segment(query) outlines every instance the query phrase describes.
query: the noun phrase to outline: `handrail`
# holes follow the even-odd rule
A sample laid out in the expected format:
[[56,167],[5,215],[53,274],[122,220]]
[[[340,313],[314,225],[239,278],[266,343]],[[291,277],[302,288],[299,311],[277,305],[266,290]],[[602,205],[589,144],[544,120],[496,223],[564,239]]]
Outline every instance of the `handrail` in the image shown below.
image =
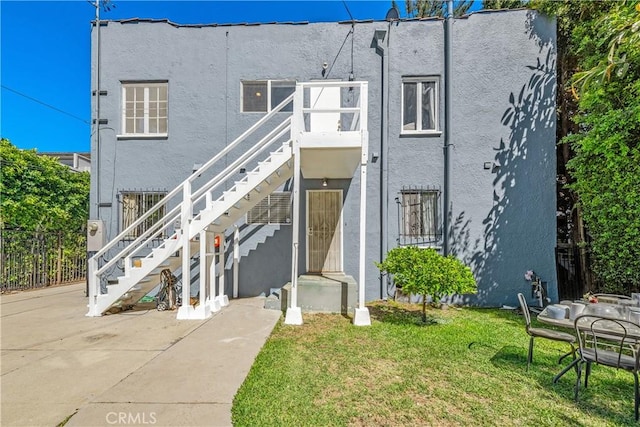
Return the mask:
[[132,256],[145,246],[140,243],[147,242],[157,237],[170,226],[173,221],[178,218],[180,211],[180,205],[179,205],[163,216],[163,226],[154,232],[153,230],[162,222],[159,221],[147,229],[118,253],[116,256],[114,256],[95,272],[96,275],[100,275],[113,265],[120,259]]
[[228,146],[223,149],[215,156],[207,162],[185,181],[191,181],[196,177],[207,170],[225,155],[243,141],[256,130],[287,105],[293,100],[293,94],[291,94],[270,112],[267,114],[237,138]]
[[318,113],[359,113],[361,109],[360,107],[350,107],[328,108],[304,107],[302,109],[303,113],[309,113],[313,112]]
[[[316,107],[312,106],[308,107],[301,107],[300,110],[303,115],[318,113],[318,114],[329,113],[353,114],[350,129],[341,130],[337,132],[360,132],[366,128],[367,106],[367,93],[368,83],[361,81],[332,82],[320,81],[314,82],[306,82],[300,83],[301,89],[309,88],[338,87],[359,88],[359,93],[355,107],[339,107],[335,108],[327,107]],[[302,132],[306,133],[310,132],[303,129]],[[360,121],[361,116],[364,119]]]
[[275,137],[264,143],[254,146],[254,148],[260,148],[252,152],[251,150],[247,152],[239,159],[228,166],[217,176],[211,180],[208,184],[211,187],[204,187],[192,196],[192,200],[194,204],[202,199],[202,195],[213,190],[219,186],[226,180],[222,179],[229,176],[228,175],[234,172],[238,167],[244,163],[247,163],[253,160],[280,137],[290,130],[290,125],[283,129],[279,130]]
[[106,245],[100,250],[92,257],[97,259],[106,253],[110,249],[116,244],[112,242],[119,242],[133,230],[140,225],[154,213],[167,203],[174,196],[178,193],[177,189],[181,189],[181,186],[177,187],[156,203],[153,208],[148,211],[141,216],[114,238]]
[[291,127],[291,118],[290,116],[281,123],[247,151],[240,157],[209,181],[192,194],[192,201],[195,203],[200,200],[200,196],[209,191],[211,191],[218,187],[223,182],[222,178],[229,174],[229,172],[236,170],[238,166],[253,159],[258,154],[280,137],[284,135]]
[[[294,94],[291,94],[221,151],[171,191],[150,209],[132,223],[90,258],[92,274],[89,280],[96,279],[108,269],[120,260],[129,257],[142,249],[147,242],[155,236],[159,235],[172,224],[173,220],[177,219],[181,213],[182,206],[185,201],[183,197],[169,213],[165,213],[162,219],[147,229],[120,251],[112,256],[103,266],[98,268],[98,262],[108,251],[112,249],[134,230],[159,211],[179,194],[183,196],[185,185],[189,185],[200,175],[205,172],[225,155],[232,150],[285,107],[293,100]],[[291,119],[289,115],[276,129],[286,128],[290,130]],[[198,197],[207,192],[206,185],[212,185],[211,180],[198,190]],[[99,295],[97,279],[89,289]],[[159,224],[164,224],[161,228],[154,232]],[[265,144],[265,137],[259,143]],[[189,201],[194,199],[192,194]]]
[[[295,99],[298,105],[294,105],[296,127],[300,127],[304,114],[340,113],[353,114],[351,129],[342,132],[354,131],[354,127],[366,131],[367,107],[367,82],[340,81],[318,81],[298,83],[294,92],[220,151],[167,194],[151,208],[134,221],[89,259],[89,272],[90,296],[94,298],[101,293],[100,284],[101,278],[110,267],[123,260],[126,273],[131,266],[131,258],[143,250],[148,249],[150,240],[161,238],[165,241],[158,247],[166,247],[170,237],[174,237],[177,243],[185,243],[181,239],[188,238],[189,221],[198,218],[201,214],[194,215],[193,209],[206,197],[207,209],[211,206],[213,192],[234,176],[237,169],[254,161],[256,157],[282,138],[288,132],[292,134],[294,117],[291,115],[275,126],[255,144],[245,151],[233,162],[202,185],[198,180],[198,185],[192,190],[194,182],[233,150],[240,148],[240,144],[281,111]],[[356,107],[332,108],[313,108],[303,107],[304,89],[323,87],[359,88]],[[125,247],[120,250],[116,247],[139,228],[143,229],[135,239],[126,241]],[[117,252],[105,261],[104,256],[110,252]],[[179,220],[181,230],[173,230],[177,225]],[[147,227],[140,227],[147,222],[154,222]],[[246,182],[247,176],[238,182]],[[303,127],[298,132],[306,132]],[[159,217],[161,212],[161,217],[156,220],[154,215]],[[100,261],[105,263],[99,268]],[[294,248],[297,257],[298,248]],[[169,205],[176,205],[169,210]],[[170,211],[163,213],[162,209]]]
[[368,82],[360,81],[325,81],[320,80],[316,81],[303,82],[300,84],[304,87],[361,87]]
[[[140,217],[114,238],[111,242],[118,242],[146,220],[163,206],[174,196],[182,192],[183,187],[186,182],[190,182],[196,177],[207,170],[216,162],[234,148],[241,142],[254,132],[258,128],[272,117],[294,99],[292,94],[283,101],[269,113],[262,118],[246,131],[239,136],[234,142],[226,147],[170,192],[152,208]],[[97,260],[116,244],[108,244],[99,251],[94,256]]]

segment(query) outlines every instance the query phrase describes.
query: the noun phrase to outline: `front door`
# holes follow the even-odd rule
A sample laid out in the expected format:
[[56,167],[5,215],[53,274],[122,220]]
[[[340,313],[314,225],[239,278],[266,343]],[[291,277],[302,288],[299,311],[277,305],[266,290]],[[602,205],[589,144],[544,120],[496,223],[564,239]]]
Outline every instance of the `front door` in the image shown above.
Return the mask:
[[342,205],[342,190],[308,190],[307,196],[307,271],[311,273],[336,272],[342,272],[342,223],[341,219]]

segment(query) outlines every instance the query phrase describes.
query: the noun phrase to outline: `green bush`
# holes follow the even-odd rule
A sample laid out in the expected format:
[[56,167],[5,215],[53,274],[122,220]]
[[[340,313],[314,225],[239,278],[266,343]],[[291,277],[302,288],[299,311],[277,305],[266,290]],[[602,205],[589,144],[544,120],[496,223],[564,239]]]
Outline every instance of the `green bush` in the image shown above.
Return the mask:
[[375,263],[381,272],[391,274],[395,284],[408,294],[422,295],[423,299],[423,321],[426,321],[426,297],[430,295],[434,301],[440,301],[441,297],[457,294],[476,293],[477,289],[476,281],[470,269],[455,257],[451,256],[444,257],[434,249],[430,248],[422,249],[414,246],[396,247],[388,252],[385,260],[381,263]]

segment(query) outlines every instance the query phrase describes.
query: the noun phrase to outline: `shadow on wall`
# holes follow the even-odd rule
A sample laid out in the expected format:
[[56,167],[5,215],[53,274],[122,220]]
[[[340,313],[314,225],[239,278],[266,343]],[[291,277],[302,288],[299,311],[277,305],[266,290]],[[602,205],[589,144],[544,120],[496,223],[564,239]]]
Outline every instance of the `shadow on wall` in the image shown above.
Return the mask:
[[[524,256],[530,255],[535,260],[536,252],[542,254],[553,249],[544,247],[549,236],[529,235],[528,231],[549,229],[543,225],[535,225],[536,218],[549,215],[542,203],[536,204],[536,198],[554,189],[547,189],[548,178],[540,184],[540,170],[548,173],[549,167],[555,172],[554,149],[550,150],[541,138],[543,134],[555,126],[555,98],[556,88],[554,39],[544,29],[538,35],[538,28],[545,24],[535,21],[545,19],[532,12],[526,24],[531,38],[536,39],[541,53],[546,49],[546,56],[538,57],[535,65],[526,66],[531,72],[529,79],[518,91],[509,94],[509,106],[500,119],[502,125],[510,129],[507,140],[501,139],[495,148],[494,163],[500,167],[494,168],[495,177],[493,181],[493,206],[483,221],[483,234],[473,242],[470,231],[471,219],[465,219],[465,211],[461,212],[455,219],[450,218],[450,235],[453,241],[452,252],[473,269],[478,283],[478,295],[463,298],[465,303],[497,306],[513,302],[516,290],[511,291],[508,287],[522,285],[515,279],[513,284],[503,283],[506,277],[522,277],[520,267]],[[524,234],[531,247],[523,246]]]
[[[290,280],[291,272],[291,248],[292,230],[291,226],[276,226],[270,225],[271,231],[259,241],[254,243],[256,247],[241,256],[239,266],[239,297],[251,297],[259,295],[263,292],[268,295],[271,288],[280,288]],[[232,295],[233,282],[232,261],[232,256],[228,256],[228,261],[226,265],[225,290],[228,295]],[[245,236],[243,240],[247,239],[256,232],[256,230],[264,227],[255,227],[254,231]],[[289,249],[283,251],[283,248]]]

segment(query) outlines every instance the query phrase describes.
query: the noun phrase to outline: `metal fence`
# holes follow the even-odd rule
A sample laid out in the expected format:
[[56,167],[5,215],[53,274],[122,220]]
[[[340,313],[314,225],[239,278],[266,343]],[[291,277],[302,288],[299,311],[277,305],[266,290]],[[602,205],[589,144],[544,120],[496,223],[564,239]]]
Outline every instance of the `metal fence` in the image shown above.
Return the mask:
[[4,293],[9,291],[39,288],[66,283],[85,280],[87,267],[86,236],[80,233],[40,233],[3,229],[0,233],[0,291]]
[[596,281],[590,269],[590,257],[587,248],[572,244],[566,244],[556,247],[556,255],[558,288],[559,298],[569,300],[578,299],[582,297],[584,293],[597,287]]

